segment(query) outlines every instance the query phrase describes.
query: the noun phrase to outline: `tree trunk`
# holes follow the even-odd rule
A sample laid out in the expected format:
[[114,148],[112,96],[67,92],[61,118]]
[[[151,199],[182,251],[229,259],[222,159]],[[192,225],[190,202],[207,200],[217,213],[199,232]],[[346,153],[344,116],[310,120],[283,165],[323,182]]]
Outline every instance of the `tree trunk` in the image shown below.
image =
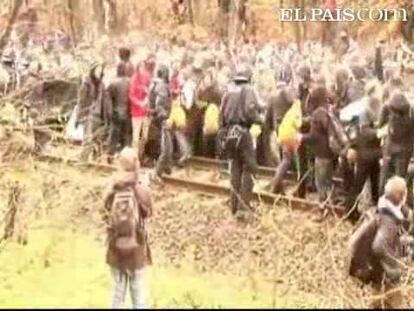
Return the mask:
[[241,26],[239,10],[243,0],[232,0],[231,3],[230,10],[230,14],[229,29],[228,33],[230,45],[232,47],[234,47],[239,37],[240,31],[240,26]]
[[[304,22],[301,22],[303,31],[303,40],[307,41],[307,25],[306,21],[302,21]],[[305,0],[302,0],[300,6],[300,7],[302,11],[303,12],[304,12],[306,8],[305,4]]]
[[247,0],[240,0],[238,1],[237,12],[237,38],[241,38],[240,37],[244,38],[246,37],[247,23],[248,23],[247,18],[247,10],[246,6],[247,4]]
[[200,1],[198,0],[192,0],[192,9],[193,13],[194,23],[200,25]]
[[230,14],[230,10],[231,0],[218,0],[218,7],[217,22],[219,37],[222,39],[227,39],[228,37],[229,25]]
[[[285,22],[281,21],[280,21],[282,33],[283,32],[285,31]],[[280,9],[284,8],[284,0],[280,0],[280,6],[279,4]]]
[[188,12],[189,20],[192,25],[194,25],[194,18],[193,5],[193,1],[191,0],[187,0],[188,2]]
[[118,28],[118,26],[117,5],[115,0],[105,0],[104,4],[105,20],[105,30],[109,33],[110,33],[114,31]]
[[[294,29],[295,31],[295,35],[296,41],[298,48],[299,51],[302,51],[302,43],[301,34],[300,23],[296,22],[293,22]],[[295,0],[294,3],[294,8],[299,8],[299,0]]]
[[7,25],[3,33],[0,38],[0,51],[2,51],[8,43],[12,29],[13,26],[18,16],[19,11],[23,3],[23,0],[14,0],[14,5],[11,11],[11,14],[8,20]]
[[228,32],[230,41],[233,46],[244,34],[245,29],[247,20],[246,11],[246,6],[247,0],[231,0],[230,11],[229,31]]
[[69,24],[71,40],[73,44],[75,47],[78,41],[78,35],[76,19],[77,9],[79,6],[78,0],[67,0],[67,16]]
[[105,12],[104,7],[103,0],[93,0],[92,5],[93,3],[93,10],[95,18],[96,28],[98,34],[104,32],[105,28]]

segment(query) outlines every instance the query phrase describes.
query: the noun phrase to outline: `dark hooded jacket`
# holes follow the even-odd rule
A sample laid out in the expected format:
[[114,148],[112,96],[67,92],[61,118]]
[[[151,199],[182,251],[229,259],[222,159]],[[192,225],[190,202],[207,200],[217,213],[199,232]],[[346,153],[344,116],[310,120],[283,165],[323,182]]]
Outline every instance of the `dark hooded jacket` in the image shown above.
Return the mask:
[[397,153],[406,152],[412,153],[414,141],[414,116],[413,109],[404,94],[400,92],[395,92],[387,103],[383,107],[380,115],[378,127],[380,128],[388,123],[389,129],[385,142],[385,152],[393,154]]
[[162,65],[157,69],[156,77],[153,82],[149,96],[150,109],[153,109],[154,120],[158,123],[161,123],[167,119],[168,119],[171,109],[171,96],[169,86],[169,71],[167,66]]
[[303,136],[303,142],[308,144],[317,158],[332,159],[334,155],[329,145],[330,125],[330,117],[328,113],[329,102],[328,97],[328,92],[324,86],[317,86],[316,88],[312,89],[305,104],[305,114],[311,116],[310,121],[310,132]]

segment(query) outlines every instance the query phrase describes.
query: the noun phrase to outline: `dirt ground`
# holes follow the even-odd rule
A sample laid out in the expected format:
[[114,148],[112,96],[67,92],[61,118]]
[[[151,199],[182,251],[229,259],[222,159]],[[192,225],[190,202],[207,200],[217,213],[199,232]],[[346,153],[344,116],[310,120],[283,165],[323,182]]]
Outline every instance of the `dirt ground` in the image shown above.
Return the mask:
[[[219,275],[226,280],[244,279],[247,285],[241,285],[259,306],[270,306],[277,297],[298,297],[283,306],[332,307],[367,307],[371,305],[374,292],[368,287],[364,287],[347,277],[346,268],[347,244],[353,229],[349,223],[331,218],[322,223],[311,222],[312,213],[293,210],[287,206],[258,206],[256,219],[250,224],[240,224],[231,217],[226,198],[175,189],[160,185],[153,187],[154,215],[149,227],[156,273],[160,274],[162,269],[189,270],[192,277],[208,278],[212,275]],[[61,225],[74,234],[80,234],[98,242],[95,246],[100,255],[104,250],[104,233],[98,210],[102,209],[101,193],[108,181],[109,176],[101,172],[87,169],[72,168],[68,165],[34,162],[30,164],[6,169],[2,171],[1,211],[7,210],[8,185],[13,181],[18,181],[25,189],[25,231],[29,242],[21,251],[25,253],[35,246],[36,236],[52,222],[57,228]],[[42,258],[53,266],[55,262],[77,265],[76,260],[67,256],[63,241],[50,235],[54,251],[43,252]],[[412,287],[408,277],[403,284],[406,296],[405,307],[413,306],[408,300]],[[5,256],[13,254],[13,243],[4,245],[0,253],[0,262]],[[31,270],[31,266],[20,268],[22,277]],[[104,269],[103,258],[89,259],[101,262],[98,266]],[[42,276],[47,272],[45,267],[36,272]],[[208,301],[198,302],[202,306],[211,306]],[[7,297],[0,296],[0,301],[7,302]],[[190,284],[183,284],[184,288],[191,290]],[[258,296],[266,296],[268,300],[259,300]],[[189,305],[183,302],[176,302],[181,306]],[[12,289],[21,283],[12,283]],[[13,279],[18,274],[6,277]],[[237,306],[237,299],[231,305]],[[229,286],[233,281],[225,281]],[[77,306],[83,304],[79,299]],[[254,303],[248,301],[247,306]]]

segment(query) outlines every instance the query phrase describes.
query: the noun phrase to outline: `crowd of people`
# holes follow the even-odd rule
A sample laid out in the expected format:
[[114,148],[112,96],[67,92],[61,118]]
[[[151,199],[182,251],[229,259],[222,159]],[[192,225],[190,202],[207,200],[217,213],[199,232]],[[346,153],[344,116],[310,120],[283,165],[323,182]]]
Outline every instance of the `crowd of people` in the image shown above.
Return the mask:
[[[409,91],[401,67],[396,60],[397,51],[379,42],[372,54],[364,50],[345,32],[341,32],[335,50],[317,43],[306,43],[301,51],[295,44],[268,44],[260,46],[245,42],[233,50],[221,44],[204,44],[174,45],[149,53],[139,64],[132,64],[130,48],[120,48],[115,77],[105,84],[103,80],[103,70],[97,75],[97,64],[83,83],[78,109],[77,124],[86,126],[82,157],[87,158],[103,152],[113,156],[120,152],[120,159],[133,158],[134,163],[150,164],[156,157],[155,173],[158,180],[165,174],[170,174],[174,165],[183,165],[191,155],[202,155],[229,160],[231,192],[230,210],[241,221],[254,211],[250,201],[254,182],[253,177],[259,164],[275,166],[276,172],[271,184],[271,191],[277,194],[285,194],[284,181],[292,167],[297,173],[299,182],[295,195],[305,198],[308,192],[317,192],[321,212],[317,220],[322,220],[328,213],[330,205],[342,203],[346,209],[346,218],[356,224],[361,218],[362,210],[361,195],[365,185],[369,180],[369,206],[377,206],[375,215],[354,234],[349,273],[366,282],[395,284],[401,276],[402,267],[397,259],[407,255],[408,245],[413,242],[407,236],[411,230],[412,186],[414,174],[414,165],[410,164],[414,145],[414,115]],[[120,292],[124,296],[126,280],[130,278],[132,291],[139,287],[140,273],[129,275],[115,268],[116,284],[114,305],[119,306]],[[127,239],[119,244],[110,244],[110,248],[127,252],[137,245]],[[282,128],[291,116],[296,116],[289,139],[283,138]],[[134,272],[140,269],[137,264],[148,251],[146,247],[133,256],[141,257],[131,267]],[[136,182],[135,165],[123,163],[129,167],[132,185]],[[114,267],[124,266],[112,254],[107,261]],[[114,198],[116,186],[108,197],[107,207],[114,206]],[[180,123],[172,116],[177,109],[185,119]],[[148,194],[138,187],[133,193],[144,197]],[[122,182],[120,189],[132,189],[129,183]],[[333,180],[338,174],[342,180],[339,186]],[[145,219],[150,213],[148,207],[143,213]],[[337,197],[345,197],[342,202],[337,202]],[[216,120],[207,120],[207,114]]]
[[[414,123],[413,96],[401,62],[401,50],[398,45],[379,41],[374,49],[362,47],[345,31],[337,32],[338,28],[327,24],[324,35],[329,37],[329,46],[316,42],[305,42],[302,47],[294,43],[270,42],[264,44],[242,41],[231,47],[221,42],[202,43],[174,40],[136,48],[124,46],[118,49],[118,59],[113,66],[115,74],[109,79],[104,65],[96,63],[82,82],[74,113],[75,127],[84,129],[81,158],[87,160],[105,154],[110,162],[117,158],[119,168],[105,194],[105,220],[108,225],[108,242],[107,259],[114,280],[113,307],[121,309],[129,285],[134,308],[143,308],[146,286],[144,279],[145,267],[152,263],[145,223],[152,214],[151,191],[139,181],[139,165],[155,165],[155,179],[161,182],[163,174],[170,174],[175,166],[183,166],[192,155],[228,159],[231,185],[230,211],[238,221],[247,221],[255,209],[251,201],[255,173],[259,165],[275,167],[275,175],[271,182],[270,191],[281,196],[288,192],[286,180],[289,170],[296,171],[298,184],[293,195],[309,199],[308,194],[316,192],[320,211],[315,220],[324,220],[331,205],[342,204],[345,208],[345,218],[358,226],[351,238],[349,274],[365,283],[371,283],[377,288],[393,289],[399,282],[405,267],[400,259],[413,255],[412,222],[414,167]],[[58,55],[70,46],[68,36],[56,34],[42,44],[48,54],[56,44]],[[183,1],[171,1],[173,12],[179,23],[184,22],[188,9]],[[18,54],[1,61],[17,72],[16,67],[29,67]],[[29,9],[23,18],[27,20],[25,34],[29,34],[37,19],[35,10]],[[37,128],[35,138],[40,150],[50,138]],[[412,17],[402,30],[405,41],[412,41]],[[373,208],[374,214],[364,212],[365,205]],[[36,81],[42,66],[38,65],[34,76]],[[41,84],[41,99],[48,88]],[[393,307],[398,306],[398,297],[389,303]],[[219,1],[221,6],[228,6],[229,1]],[[32,101],[32,110],[39,110]],[[326,1],[330,7],[336,1]]]

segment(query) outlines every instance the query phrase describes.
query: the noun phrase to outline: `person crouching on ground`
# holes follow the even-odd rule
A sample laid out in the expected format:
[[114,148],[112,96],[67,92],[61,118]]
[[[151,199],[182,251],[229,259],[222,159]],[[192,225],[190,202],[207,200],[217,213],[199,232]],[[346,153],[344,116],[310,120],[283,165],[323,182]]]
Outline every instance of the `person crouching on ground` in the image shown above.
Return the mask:
[[407,188],[405,180],[400,177],[396,176],[388,180],[385,189],[385,193],[379,200],[376,215],[360,227],[353,235],[351,239],[351,257],[349,269],[349,274],[365,283],[372,283],[375,289],[381,291],[381,300],[374,303],[386,304],[390,307],[397,307],[396,303],[401,299],[399,291],[395,289],[398,284],[403,272],[404,267],[401,262],[402,258],[408,256],[412,243],[412,237],[408,236],[407,232],[409,225],[409,213],[405,206]]
[[135,149],[127,147],[121,151],[119,158],[119,169],[107,190],[105,197],[105,205],[106,215],[105,220],[108,225],[108,246],[106,258],[106,262],[111,268],[114,284],[112,300],[112,304],[113,308],[121,308],[124,303],[128,285],[129,287],[133,308],[144,308],[144,291],[145,293],[144,275],[145,267],[151,264],[152,260],[145,227],[145,221],[152,215],[152,205],[150,191],[143,185],[139,183],[138,178],[139,161]]

